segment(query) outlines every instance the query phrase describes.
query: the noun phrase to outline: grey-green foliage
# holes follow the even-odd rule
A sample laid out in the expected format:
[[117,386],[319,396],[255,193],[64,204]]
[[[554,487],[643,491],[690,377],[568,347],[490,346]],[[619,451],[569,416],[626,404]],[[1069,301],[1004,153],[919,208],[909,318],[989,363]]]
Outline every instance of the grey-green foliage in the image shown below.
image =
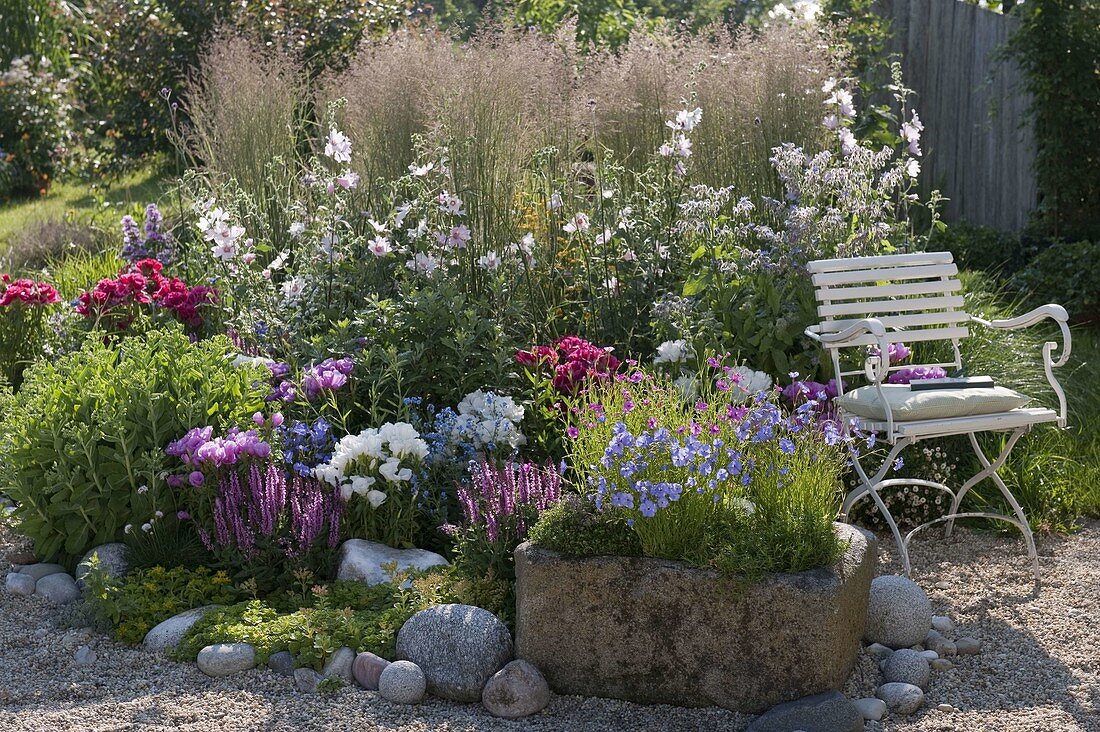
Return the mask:
[[81,349],[54,362],[41,362],[27,371],[23,388],[5,403],[0,419],[0,490],[17,501],[16,517],[20,531],[34,540],[36,552],[45,559],[70,561],[95,545],[121,539],[126,524],[140,525],[151,520],[157,510],[167,513],[176,507],[162,474],[171,467],[163,448],[193,426],[211,424],[219,431],[227,425],[244,423],[263,403],[262,387],[253,386],[262,376],[252,368],[234,368],[230,342],[223,337],[194,344],[176,327],[129,337],[117,344],[105,344],[99,335],[90,337]]

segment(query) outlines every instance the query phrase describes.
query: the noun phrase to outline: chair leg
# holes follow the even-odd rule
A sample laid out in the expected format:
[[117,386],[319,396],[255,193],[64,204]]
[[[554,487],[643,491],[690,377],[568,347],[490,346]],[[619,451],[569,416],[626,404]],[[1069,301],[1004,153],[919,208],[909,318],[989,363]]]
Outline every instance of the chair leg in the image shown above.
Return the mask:
[[897,441],[872,478],[867,475],[860,462],[858,456],[853,456],[853,466],[862,484],[849,492],[842,505],[841,519],[847,521],[848,512],[857,501],[868,495],[872,498],[889,527],[895,539],[904,572],[908,576],[911,570],[906,541],[903,538],[896,522],[878,492],[879,488],[898,455],[912,442],[911,438],[902,438]]
[[1013,510],[1017,521],[1011,521],[1020,529],[1025,541],[1035,577],[1039,580],[1039,568],[1036,548],[1032,531],[1023,509],[997,472],[1005,462],[1020,437],[1029,430],[1029,426],[1015,429],[995,460],[990,461],[981,448],[974,433],[967,433],[973,450],[983,467],[981,471],[964,483],[953,499],[945,530],[945,536],[949,538],[952,532],[955,516],[958,512],[962,500],[966,493],[978,483],[987,478],[993,481]]

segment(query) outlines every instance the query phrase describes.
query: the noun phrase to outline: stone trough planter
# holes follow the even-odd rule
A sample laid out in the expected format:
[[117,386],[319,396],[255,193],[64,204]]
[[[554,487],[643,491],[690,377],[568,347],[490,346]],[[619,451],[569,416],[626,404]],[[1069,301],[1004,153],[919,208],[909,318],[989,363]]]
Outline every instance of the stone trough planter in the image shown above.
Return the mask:
[[849,545],[836,565],[795,574],[772,575],[752,585],[739,587],[715,573],[668,560],[615,557],[569,557],[525,543],[516,550],[517,597],[516,656],[538,666],[556,693],[688,706],[715,705],[746,713],[759,713],[778,703],[841,687],[854,665],[864,628],[876,554],[875,538],[848,524],[835,524],[839,537]]

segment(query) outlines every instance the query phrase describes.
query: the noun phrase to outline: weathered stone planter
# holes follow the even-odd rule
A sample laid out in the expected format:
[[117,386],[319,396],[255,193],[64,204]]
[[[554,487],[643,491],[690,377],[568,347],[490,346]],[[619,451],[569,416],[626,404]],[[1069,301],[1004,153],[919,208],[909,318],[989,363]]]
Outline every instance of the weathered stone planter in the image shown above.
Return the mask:
[[525,543],[516,550],[517,596],[516,655],[539,667],[556,693],[616,698],[638,702],[698,706],[716,705],[753,714],[785,701],[841,687],[853,666],[863,633],[876,554],[874,537],[852,526],[837,523],[837,533],[849,546],[836,565],[795,574],[772,575],[751,586],[738,586],[714,572],[692,568],[678,562],[645,558],[603,557],[569,557]]

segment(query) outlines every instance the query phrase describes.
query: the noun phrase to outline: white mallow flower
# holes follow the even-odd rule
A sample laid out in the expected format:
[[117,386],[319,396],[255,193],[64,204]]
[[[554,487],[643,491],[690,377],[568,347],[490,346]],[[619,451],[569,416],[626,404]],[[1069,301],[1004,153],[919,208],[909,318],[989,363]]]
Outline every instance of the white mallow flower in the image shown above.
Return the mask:
[[500,267],[501,261],[500,255],[495,251],[489,251],[478,259],[478,265],[482,268],[488,270],[494,270]]
[[375,257],[383,257],[393,252],[394,250],[388,238],[384,236],[380,235],[368,242],[368,249]]
[[304,278],[300,276],[296,276],[285,281],[281,287],[281,291],[285,299],[289,301],[293,301],[299,299],[302,295],[304,291],[306,282]]
[[306,223],[298,221],[300,222],[292,222],[288,229],[288,233],[294,238],[297,238],[305,232],[306,228]]
[[423,177],[429,174],[434,167],[434,162],[429,162],[422,166],[418,166],[415,163],[408,166],[409,172],[415,177]]
[[654,364],[671,363],[679,363],[685,361],[689,354],[689,349],[686,340],[682,339],[665,341],[657,347],[657,355],[654,359]]
[[589,230],[590,226],[589,218],[584,212],[578,213],[563,226],[563,230],[568,233],[585,232]]
[[674,120],[667,121],[665,125],[674,130],[692,131],[701,121],[702,113],[702,109],[697,107],[693,110],[683,110],[678,112]]
[[213,256],[224,261],[228,261],[236,257],[238,253],[238,248],[236,244],[232,242],[225,242],[213,246],[211,250]]
[[326,142],[324,154],[337,162],[346,163],[350,163],[351,159],[351,142],[349,138],[339,131],[334,128],[331,129]]
[[422,253],[416,253],[414,257],[406,262],[405,266],[412,271],[421,274],[429,276],[440,266],[440,262],[434,257],[428,254]]
[[920,167],[920,163],[915,159],[911,158],[907,160],[905,167],[905,173],[911,178],[915,178],[919,176],[921,168]]

